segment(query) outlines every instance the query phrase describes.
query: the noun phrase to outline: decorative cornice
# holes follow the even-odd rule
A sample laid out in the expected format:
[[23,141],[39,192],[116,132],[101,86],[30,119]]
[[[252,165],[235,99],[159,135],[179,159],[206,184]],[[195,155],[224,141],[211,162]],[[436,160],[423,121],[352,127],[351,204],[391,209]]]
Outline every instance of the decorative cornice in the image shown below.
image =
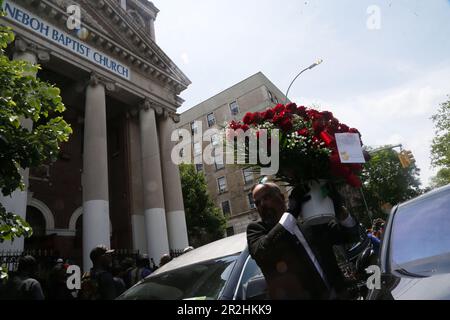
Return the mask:
[[[191,82],[161,49],[156,44],[148,33],[143,30],[120,6],[119,2],[112,0],[80,0],[76,1],[62,0],[18,0],[24,2],[29,6],[39,7],[38,11],[45,15],[49,16],[61,25],[65,25],[69,15],[66,12],[67,5],[76,2],[91,7],[93,11],[97,12],[100,10],[104,12],[102,16],[107,17],[118,26],[117,32],[122,32],[125,37],[131,43],[127,45],[120,45],[114,40],[108,37],[107,32],[102,28],[100,24],[90,17],[86,10],[82,9],[84,27],[88,30],[90,35],[88,39],[110,52],[120,59],[125,60],[133,66],[140,70],[154,79],[173,88],[177,94],[186,89]],[[138,49],[134,52],[128,49],[130,44],[134,45]],[[141,56],[136,55],[135,52],[139,52]],[[171,75],[172,71],[176,76]]]
[[169,112],[169,116],[175,123],[179,123],[180,121],[180,114],[173,112]]
[[39,62],[48,62],[50,59],[50,55],[48,51],[41,46],[20,36],[17,36],[14,43],[14,50],[18,52],[31,52],[35,54]]
[[99,75],[98,73],[94,72],[92,72],[88,81],[87,80],[87,84],[92,86],[96,86],[99,84],[100,84],[104,85],[107,90],[110,91],[115,91],[116,87],[115,83],[108,79]]
[[139,105],[139,109],[146,111],[148,111],[150,108],[154,110],[157,115],[162,115],[164,112],[164,107],[163,107],[150,99],[151,98],[145,98],[145,100]]

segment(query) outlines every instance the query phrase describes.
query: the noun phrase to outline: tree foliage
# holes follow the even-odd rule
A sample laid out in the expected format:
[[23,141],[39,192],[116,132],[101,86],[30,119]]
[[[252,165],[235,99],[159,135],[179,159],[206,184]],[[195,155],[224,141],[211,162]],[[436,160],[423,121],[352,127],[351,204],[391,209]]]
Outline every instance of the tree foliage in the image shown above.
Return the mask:
[[420,182],[418,178],[420,170],[413,164],[406,168],[402,168],[398,157],[398,153],[392,149],[388,149],[373,153],[370,160],[366,164],[362,174],[363,190],[368,206],[374,217],[383,217],[385,213],[382,208],[387,204],[394,205],[412,198],[420,194]]
[[207,192],[207,185],[204,176],[200,173],[196,172],[194,165],[180,164],[180,171],[183,196],[187,225],[189,241],[192,246],[197,247],[223,237],[226,225],[226,221],[222,214],[220,209],[216,207],[210,198]]
[[432,186],[435,187],[442,186],[450,183],[450,95],[447,101],[441,103],[436,115],[431,116],[435,126],[435,136],[432,142],[431,151],[431,162],[433,167],[441,168],[438,172],[436,176],[432,178]]
[[443,186],[444,186],[450,183],[450,168],[441,168],[434,177],[431,178],[431,187],[433,188],[437,188]]
[[[72,131],[69,125],[59,115],[65,110],[59,89],[32,76],[39,71],[39,66],[35,66],[25,61],[11,61],[4,51],[14,40],[14,35],[9,27],[0,26],[0,189],[3,195],[7,196],[17,189],[24,190],[24,184],[22,180],[21,169],[36,167],[44,163],[56,160],[59,148],[59,143],[67,141]],[[7,212],[0,202],[0,242],[18,237],[31,235],[32,230],[28,224],[20,217],[11,212]],[[30,130],[22,126],[24,119],[29,119],[33,121],[33,126]],[[0,0],[0,5],[4,2]]]

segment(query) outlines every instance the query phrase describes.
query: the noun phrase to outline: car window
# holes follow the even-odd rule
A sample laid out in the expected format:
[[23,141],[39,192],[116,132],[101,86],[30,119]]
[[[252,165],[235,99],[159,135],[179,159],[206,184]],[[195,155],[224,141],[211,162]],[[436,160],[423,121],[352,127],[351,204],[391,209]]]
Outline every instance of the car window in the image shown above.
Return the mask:
[[238,257],[238,255],[234,255],[202,262],[201,262],[177,269],[168,271],[146,279],[145,281],[129,289],[119,297],[119,300],[175,300],[196,298],[199,299],[217,299],[220,295]]
[[262,275],[262,271],[256,263],[256,261],[249,256],[244,268],[242,275],[241,281],[240,281],[236,296],[238,299],[242,299],[243,289],[244,285],[252,278],[258,275]]
[[422,201],[411,203],[399,208],[394,217],[391,234],[390,247],[391,267],[397,269],[402,268],[411,272],[430,271],[436,272],[439,268],[443,270],[449,268],[450,242],[450,198],[449,193],[440,193],[433,197],[427,198]]

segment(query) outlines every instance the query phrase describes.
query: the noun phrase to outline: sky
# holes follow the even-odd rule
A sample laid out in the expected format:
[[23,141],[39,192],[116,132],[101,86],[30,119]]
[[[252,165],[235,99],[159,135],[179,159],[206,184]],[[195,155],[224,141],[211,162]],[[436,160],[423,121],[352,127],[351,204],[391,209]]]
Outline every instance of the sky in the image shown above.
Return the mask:
[[430,165],[430,145],[435,132],[431,117],[450,94],[450,0],[306,0],[221,0],[153,0],[154,5],[160,10],[155,25],[157,43],[193,83],[181,95],[185,102],[178,112],[184,111],[261,70],[281,91],[285,92],[297,73],[320,58],[324,60],[322,64],[302,74],[291,87],[288,97],[299,105],[314,106],[333,112],[340,121],[360,130],[365,145],[376,147],[387,144],[402,144],[405,149],[411,150],[421,171],[420,180],[425,187],[436,172]]

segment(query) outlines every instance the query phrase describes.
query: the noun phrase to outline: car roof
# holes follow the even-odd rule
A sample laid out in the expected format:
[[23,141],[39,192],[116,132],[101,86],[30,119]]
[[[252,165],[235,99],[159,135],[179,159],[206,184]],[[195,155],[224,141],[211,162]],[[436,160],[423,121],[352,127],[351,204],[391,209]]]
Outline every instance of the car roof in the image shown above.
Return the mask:
[[437,196],[442,196],[442,194],[450,193],[450,184],[447,185],[439,188],[437,188],[432,190],[424,194],[412,199],[400,204],[398,207],[399,209],[405,206],[412,205],[410,204],[414,204],[417,202],[425,201],[430,198]]
[[236,235],[215,241],[205,245],[183,254],[180,256],[175,258],[152,273],[154,275],[171,270],[180,268],[192,264],[240,253],[245,249],[247,244],[246,234],[245,232]]

